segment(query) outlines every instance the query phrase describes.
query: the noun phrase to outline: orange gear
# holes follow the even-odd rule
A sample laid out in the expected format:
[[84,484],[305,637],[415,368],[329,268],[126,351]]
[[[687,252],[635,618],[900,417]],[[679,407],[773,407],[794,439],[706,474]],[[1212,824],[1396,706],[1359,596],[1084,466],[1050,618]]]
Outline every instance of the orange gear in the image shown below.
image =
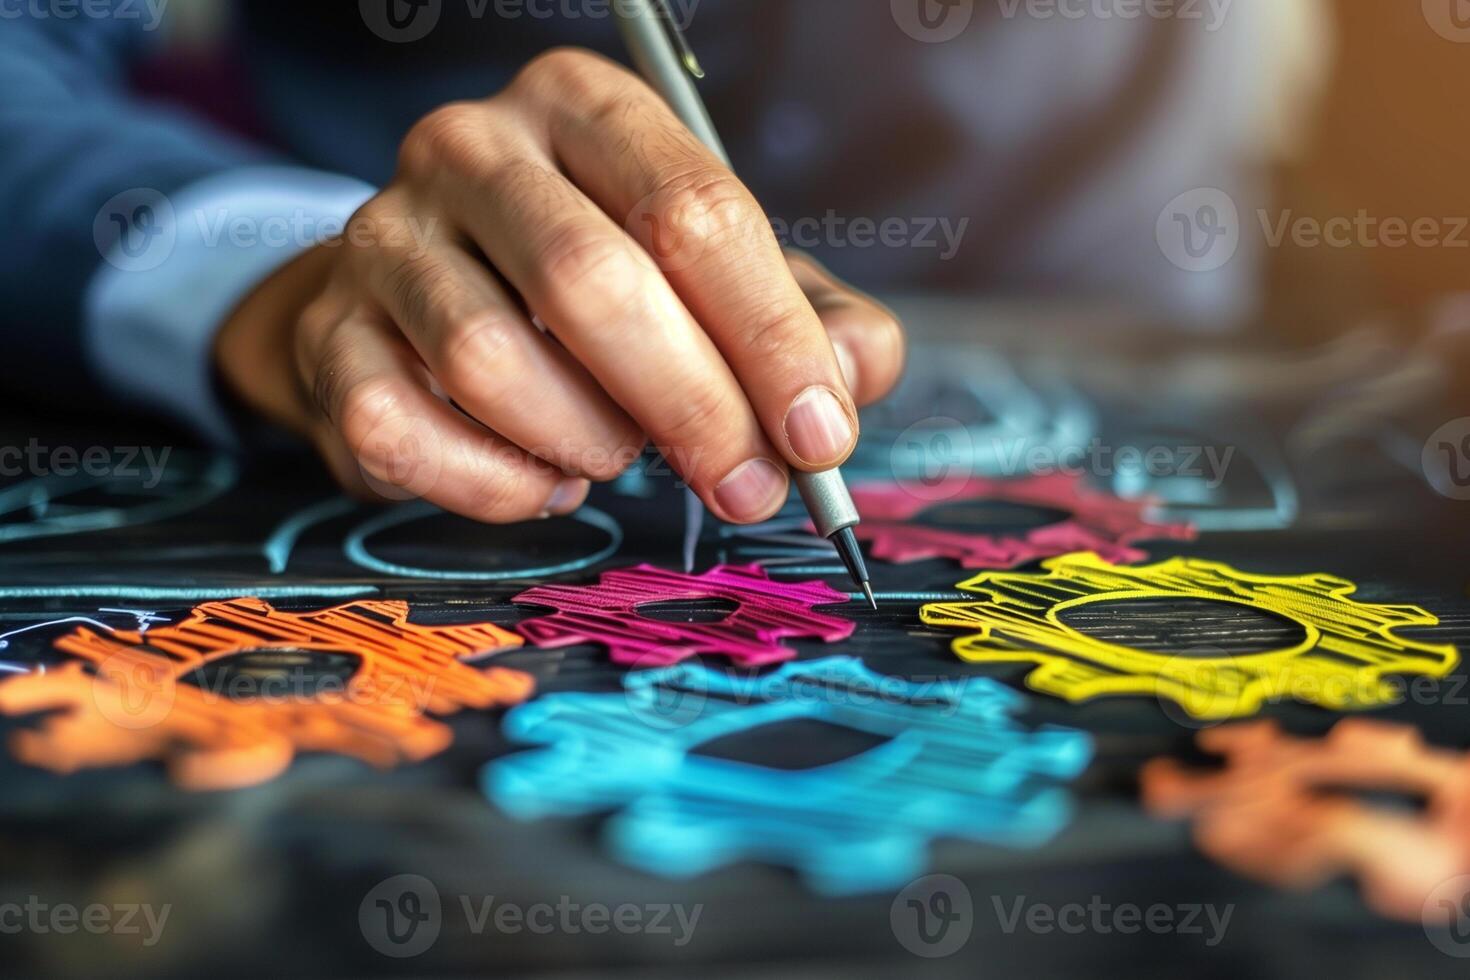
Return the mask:
[[[334,752],[384,768],[433,756],[452,742],[451,729],[425,714],[448,715],[466,707],[485,708],[522,702],[533,692],[534,679],[520,671],[496,668],[481,671],[462,662],[463,658],[523,644],[518,636],[490,623],[430,628],[409,623],[407,602],[362,601],[306,613],[283,613],[257,598],[204,603],[179,623],[137,632],[100,633],[83,627],[57,641],[55,646],[79,659],[42,673],[22,675],[0,685],[0,712],[12,715],[54,710],[37,728],[15,733],[10,746],[19,760],[65,774],[90,767],[163,760],[176,783],[191,790],[234,788],[267,781],[283,772],[298,751]],[[330,657],[353,669],[338,692],[288,692],[273,698],[263,691],[271,681],[236,673],[252,691],[240,698],[184,679],[208,667],[228,671],[231,658],[251,653],[270,660]]]
[[[1313,888],[1344,872],[1357,875],[1367,904],[1385,916],[1410,921],[1440,922],[1453,917],[1465,894],[1449,895],[1444,887],[1470,872],[1470,756],[1426,745],[1414,728],[1362,719],[1340,721],[1323,739],[1289,737],[1270,721],[1244,723],[1199,733],[1198,746],[1224,757],[1224,770],[1193,770],[1170,758],[1154,759],[1140,774],[1144,806],[1156,815],[1173,818],[1194,817],[1194,841],[1211,858],[1249,877],[1291,888]],[[1348,794],[1390,792],[1421,798],[1428,804],[1422,813],[1378,807]]]

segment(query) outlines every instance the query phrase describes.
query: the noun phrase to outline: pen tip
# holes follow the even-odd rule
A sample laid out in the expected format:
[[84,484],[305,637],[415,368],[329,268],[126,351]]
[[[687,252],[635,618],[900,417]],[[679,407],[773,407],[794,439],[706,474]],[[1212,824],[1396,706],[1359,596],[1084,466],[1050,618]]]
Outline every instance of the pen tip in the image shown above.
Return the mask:
[[871,607],[875,612],[878,609],[875,597],[872,590],[869,582],[863,580],[860,585]]

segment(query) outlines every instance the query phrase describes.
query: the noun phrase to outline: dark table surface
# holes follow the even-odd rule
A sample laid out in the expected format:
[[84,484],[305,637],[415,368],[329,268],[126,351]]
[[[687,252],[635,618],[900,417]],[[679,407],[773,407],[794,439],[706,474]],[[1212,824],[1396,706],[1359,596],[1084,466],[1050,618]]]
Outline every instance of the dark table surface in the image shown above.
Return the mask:
[[[1096,759],[1075,785],[1076,819],[1045,847],[1024,850],[940,839],[932,845],[929,871],[958,877],[973,899],[969,942],[947,959],[918,958],[905,948],[890,918],[896,890],[834,898],[815,896],[790,870],[745,862],[685,881],[648,876],[610,860],[600,842],[601,817],[512,821],[479,792],[479,768],[511,750],[498,711],[467,710],[448,717],[454,744],[425,762],[382,770],[339,756],[303,753],[281,777],[248,789],[195,793],[176,788],[155,762],[59,775],[5,758],[0,770],[0,903],[146,903],[171,909],[159,942],[145,947],[136,936],[27,929],[0,935],[0,973],[154,976],[554,974],[892,976],[1232,975],[1458,976],[1467,968],[1436,949],[1421,927],[1373,915],[1349,879],[1303,893],[1274,890],[1215,865],[1196,851],[1185,824],[1152,819],[1138,806],[1137,767],[1155,755],[1192,755],[1194,728],[1151,698],[1109,698],[1076,706],[1032,693],[1022,719],[1083,729],[1095,737]],[[1198,540],[1143,543],[1152,559],[1197,555],[1261,574],[1331,573],[1357,582],[1362,602],[1418,604],[1441,619],[1413,637],[1460,644],[1470,626],[1465,546],[1470,506],[1433,491],[1420,460],[1426,434],[1456,417],[1450,361],[1389,331],[1357,330],[1325,344],[1295,345],[1267,336],[1193,339],[1129,327],[1124,318],[918,303],[904,309],[924,338],[900,395],[865,418],[865,446],[848,470],[850,482],[891,479],[894,467],[946,462],[991,474],[1014,445],[1172,446],[1235,451],[1223,482],[1204,499],[1180,483],[1125,487],[1106,472],[1090,476],[1099,487],[1164,492],[1201,525]],[[594,582],[599,571],[647,562],[678,569],[687,524],[682,494],[667,477],[629,478],[596,490],[591,503],[617,525],[622,542],[608,558],[612,525],[566,519],[512,528],[481,527],[407,503],[387,512],[344,501],[306,458],[271,455],[237,463],[173,444],[161,484],[12,475],[0,487],[0,633],[16,630],[0,656],[18,666],[65,662],[52,643],[84,616],[132,629],[135,609],[176,620],[203,599],[260,595],[284,611],[318,609],[360,597],[408,600],[415,624],[493,622],[506,627],[543,612],[509,600],[537,579],[516,570],[570,564],[556,582]],[[966,664],[949,650],[957,632],[921,624],[918,601],[885,597],[876,613],[854,603],[825,609],[857,622],[852,638],[835,644],[795,640],[802,659],[845,653],[896,677],[993,677],[1023,691],[1024,666]],[[1212,645],[1240,655],[1289,644],[1298,627],[1248,610],[1162,603],[1139,609],[1108,607],[1073,625],[1115,643],[1166,651]],[[498,902],[700,907],[698,926],[685,944],[661,933],[477,931],[462,909],[492,896]],[[1230,907],[1229,929],[1213,946],[1201,935],[1010,929],[1000,911],[1019,901],[1056,908],[1076,903]],[[365,935],[359,907],[378,883],[404,873],[429,879],[444,903],[438,940],[413,959],[383,957]],[[595,644],[540,651],[527,646],[493,660],[535,675],[539,692],[616,691],[624,672]],[[1371,713],[1418,726],[1435,744],[1470,746],[1463,666],[1427,696]],[[0,431],[0,446],[165,447],[157,435],[13,415]],[[746,762],[787,768],[857,750],[828,730],[728,748]],[[951,593],[970,573],[948,560],[873,564],[879,594]],[[705,521],[696,566],[757,561],[768,546]],[[1048,513],[994,505],[924,517],[953,527],[1021,528],[1050,520]],[[1281,702],[1260,712],[1300,734],[1324,733],[1340,716],[1312,706]],[[803,572],[775,572],[783,580],[819,579],[850,590],[817,550]],[[949,425],[949,418],[970,425],[968,455],[932,438]],[[115,529],[87,529],[102,508],[130,513]],[[0,718],[7,737],[38,720]],[[281,530],[307,511],[299,537]],[[518,577],[477,582],[487,570]]]

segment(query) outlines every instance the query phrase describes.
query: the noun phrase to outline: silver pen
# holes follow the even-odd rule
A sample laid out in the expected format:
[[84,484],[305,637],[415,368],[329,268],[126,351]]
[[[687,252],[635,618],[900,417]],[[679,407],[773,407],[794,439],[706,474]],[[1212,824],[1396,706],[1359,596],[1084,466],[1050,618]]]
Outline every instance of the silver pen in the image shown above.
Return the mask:
[[[663,0],[620,0],[613,4],[624,41],[639,72],[669,104],[681,121],[728,167],[734,169],[694,82],[705,74]],[[838,468],[815,473],[795,472],[797,488],[819,534],[832,542],[853,581],[866,597],[873,609],[877,608],[865,563],[853,529],[861,519]]]
[[[620,0],[612,5],[617,12],[617,26],[638,70],[694,134],[728,167],[732,165],[693,79],[704,78],[704,72],[663,0]],[[853,527],[861,520],[838,468],[816,473],[795,473],[797,488],[818,533],[831,542],[846,569],[873,609],[878,607]]]

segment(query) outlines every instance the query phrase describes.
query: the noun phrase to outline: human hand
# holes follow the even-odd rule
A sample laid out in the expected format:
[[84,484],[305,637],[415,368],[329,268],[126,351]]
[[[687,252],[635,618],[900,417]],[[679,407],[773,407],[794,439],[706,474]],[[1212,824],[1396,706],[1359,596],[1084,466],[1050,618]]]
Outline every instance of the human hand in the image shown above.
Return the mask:
[[263,283],[220,329],[215,356],[224,379],[254,408],[312,439],[339,481],[387,496],[416,496],[483,522],[509,522],[576,510],[592,482],[611,479],[637,459],[648,438],[718,517],[739,524],[769,519],[788,497],[788,467],[821,471],[844,462],[857,440],[856,408],[884,396],[901,372],[905,346],[898,321],[879,304],[836,281],[809,258],[784,254],[753,196],[638,77],[594,54],[560,49],[536,59],[494,98],[443,106],[419,122],[403,141],[395,180],[355,214],[342,238],[320,245]]

